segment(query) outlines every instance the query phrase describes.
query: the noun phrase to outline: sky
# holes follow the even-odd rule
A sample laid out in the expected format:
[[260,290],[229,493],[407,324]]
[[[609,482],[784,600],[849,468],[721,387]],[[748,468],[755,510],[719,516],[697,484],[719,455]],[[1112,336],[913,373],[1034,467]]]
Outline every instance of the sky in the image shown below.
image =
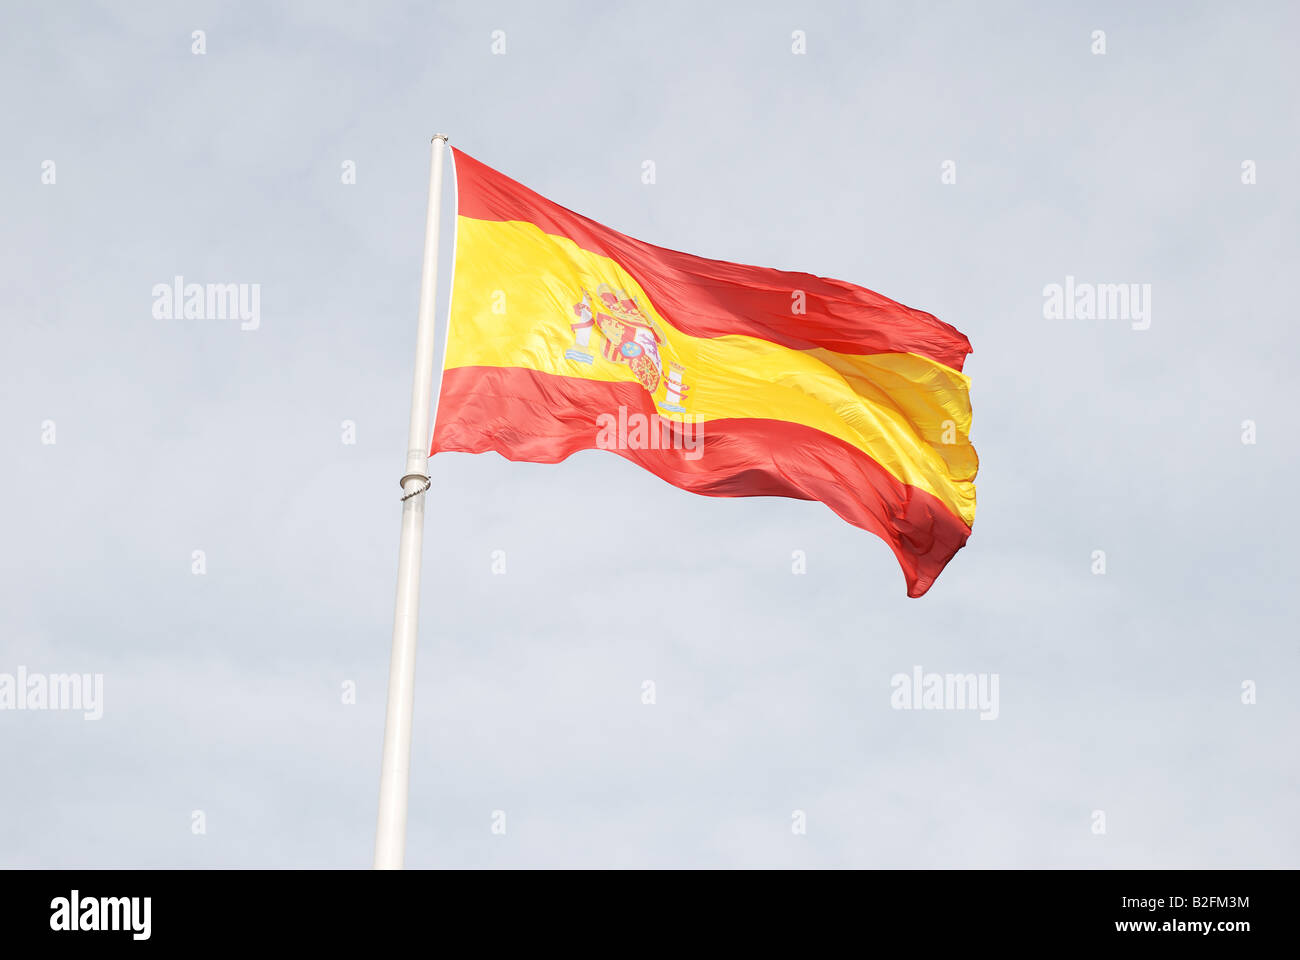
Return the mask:
[[[80,710],[0,710],[0,866],[369,867],[373,849],[429,161],[433,133],[559,203],[642,240],[695,254],[846,279],[938,316],[969,336],[979,506],[971,538],[924,598],[910,600],[891,550],[815,501],[694,497],[602,450],[550,466],[451,453],[430,460],[406,865],[421,868],[1300,867],[1296,512],[1288,507],[1299,458],[1287,398],[1300,342],[1294,315],[1300,150],[1296,4],[779,3],[11,4],[0,34],[0,446],[0,673],[101,677],[97,720]],[[998,711],[896,709],[894,678],[915,671],[997,677]],[[258,321],[159,315],[155,286],[185,283],[258,285]],[[1050,316],[1046,288],[1075,284],[1138,284],[1148,316]],[[453,221],[448,169],[438,321],[445,322]]]

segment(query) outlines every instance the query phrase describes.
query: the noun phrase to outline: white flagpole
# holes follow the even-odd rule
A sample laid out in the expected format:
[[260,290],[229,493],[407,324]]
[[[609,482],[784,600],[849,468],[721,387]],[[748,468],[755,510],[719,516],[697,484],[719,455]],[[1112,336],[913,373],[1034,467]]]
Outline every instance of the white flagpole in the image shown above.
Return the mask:
[[415,366],[405,472],[401,480],[403,502],[397,584],[374,859],[375,869],[402,869],[404,862],[414,695],[414,685],[425,497],[430,482],[426,469],[429,455],[440,212],[443,161],[447,138],[440,134],[433,137],[419,308]]

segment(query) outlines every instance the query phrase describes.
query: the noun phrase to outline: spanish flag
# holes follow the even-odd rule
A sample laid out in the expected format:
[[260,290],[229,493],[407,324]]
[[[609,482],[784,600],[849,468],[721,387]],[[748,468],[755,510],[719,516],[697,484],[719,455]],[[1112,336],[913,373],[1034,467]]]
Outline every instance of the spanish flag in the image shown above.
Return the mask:
[[606,448],[685,490],[717,497],[779,496],[822,501],[843,519],[884,539],[898,556],[911,598],[923,595],[970,534],[975,510],[976,453],[970,442],[969,379],[961,372],[970,341],[952,326],[860,286],[816,276],[706,259],[640,242],[562,207],[455,149],[457,202],[454,268],[448,337],[431,453],[495,451],[510,460],[555,463],[580,450]]

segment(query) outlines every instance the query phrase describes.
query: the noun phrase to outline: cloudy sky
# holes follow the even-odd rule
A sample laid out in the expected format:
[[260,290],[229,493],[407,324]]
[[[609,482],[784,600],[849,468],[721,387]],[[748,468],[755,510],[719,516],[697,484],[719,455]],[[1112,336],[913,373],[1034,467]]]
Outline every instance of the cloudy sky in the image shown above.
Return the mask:
[[[0,672],[103,674],[102,719],[71,711],[0,711],[0,865],[367,867],[372,854],[431,133],[567,206],[641,239],[697,254],[845,278],[937,315],[969,335],[979,502],[973,536],[925,598],[910,601],[890,549],[815,502],[693,497],[603,451],[544,466],[449,453],[431,461],[407,859],[409,867],[1300,867],[1295,472],[1295,312],[1300,8],[1288,3],[1046,6],[1032,3],[492,4],[47,4],[9,3],[0,37],[0,440],[8,458],[0,480]],[[925,672],[998,674],[1000,713],[892,710],[890,678],[920,666]],[[186,282],[259,284],[261,321],[157,318],[152,289],[180,275]],[[1150,321],[1045,318],[1044,287],[1075,282],[1151,284]]]

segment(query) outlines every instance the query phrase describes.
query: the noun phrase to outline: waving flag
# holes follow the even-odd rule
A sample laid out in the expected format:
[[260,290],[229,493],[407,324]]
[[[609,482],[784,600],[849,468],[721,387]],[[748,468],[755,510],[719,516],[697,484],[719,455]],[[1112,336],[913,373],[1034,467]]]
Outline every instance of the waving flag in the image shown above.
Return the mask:
[[431,453],[496,451],[510,460],[552,463],[583,449],[607,448],[685,490],[719,497],[780,496],[822,501],[846,521],[884,538],[899,559],[911,597],[922,596],[969,535],[975,512],[976,454],[968,439],[971,422],[967,377],[960,371],[971,346],[965,336],[946,323],[859,286],[815,276],[706,259],[643,243],[572,212],[454,149],[458,203],[450,324]]

